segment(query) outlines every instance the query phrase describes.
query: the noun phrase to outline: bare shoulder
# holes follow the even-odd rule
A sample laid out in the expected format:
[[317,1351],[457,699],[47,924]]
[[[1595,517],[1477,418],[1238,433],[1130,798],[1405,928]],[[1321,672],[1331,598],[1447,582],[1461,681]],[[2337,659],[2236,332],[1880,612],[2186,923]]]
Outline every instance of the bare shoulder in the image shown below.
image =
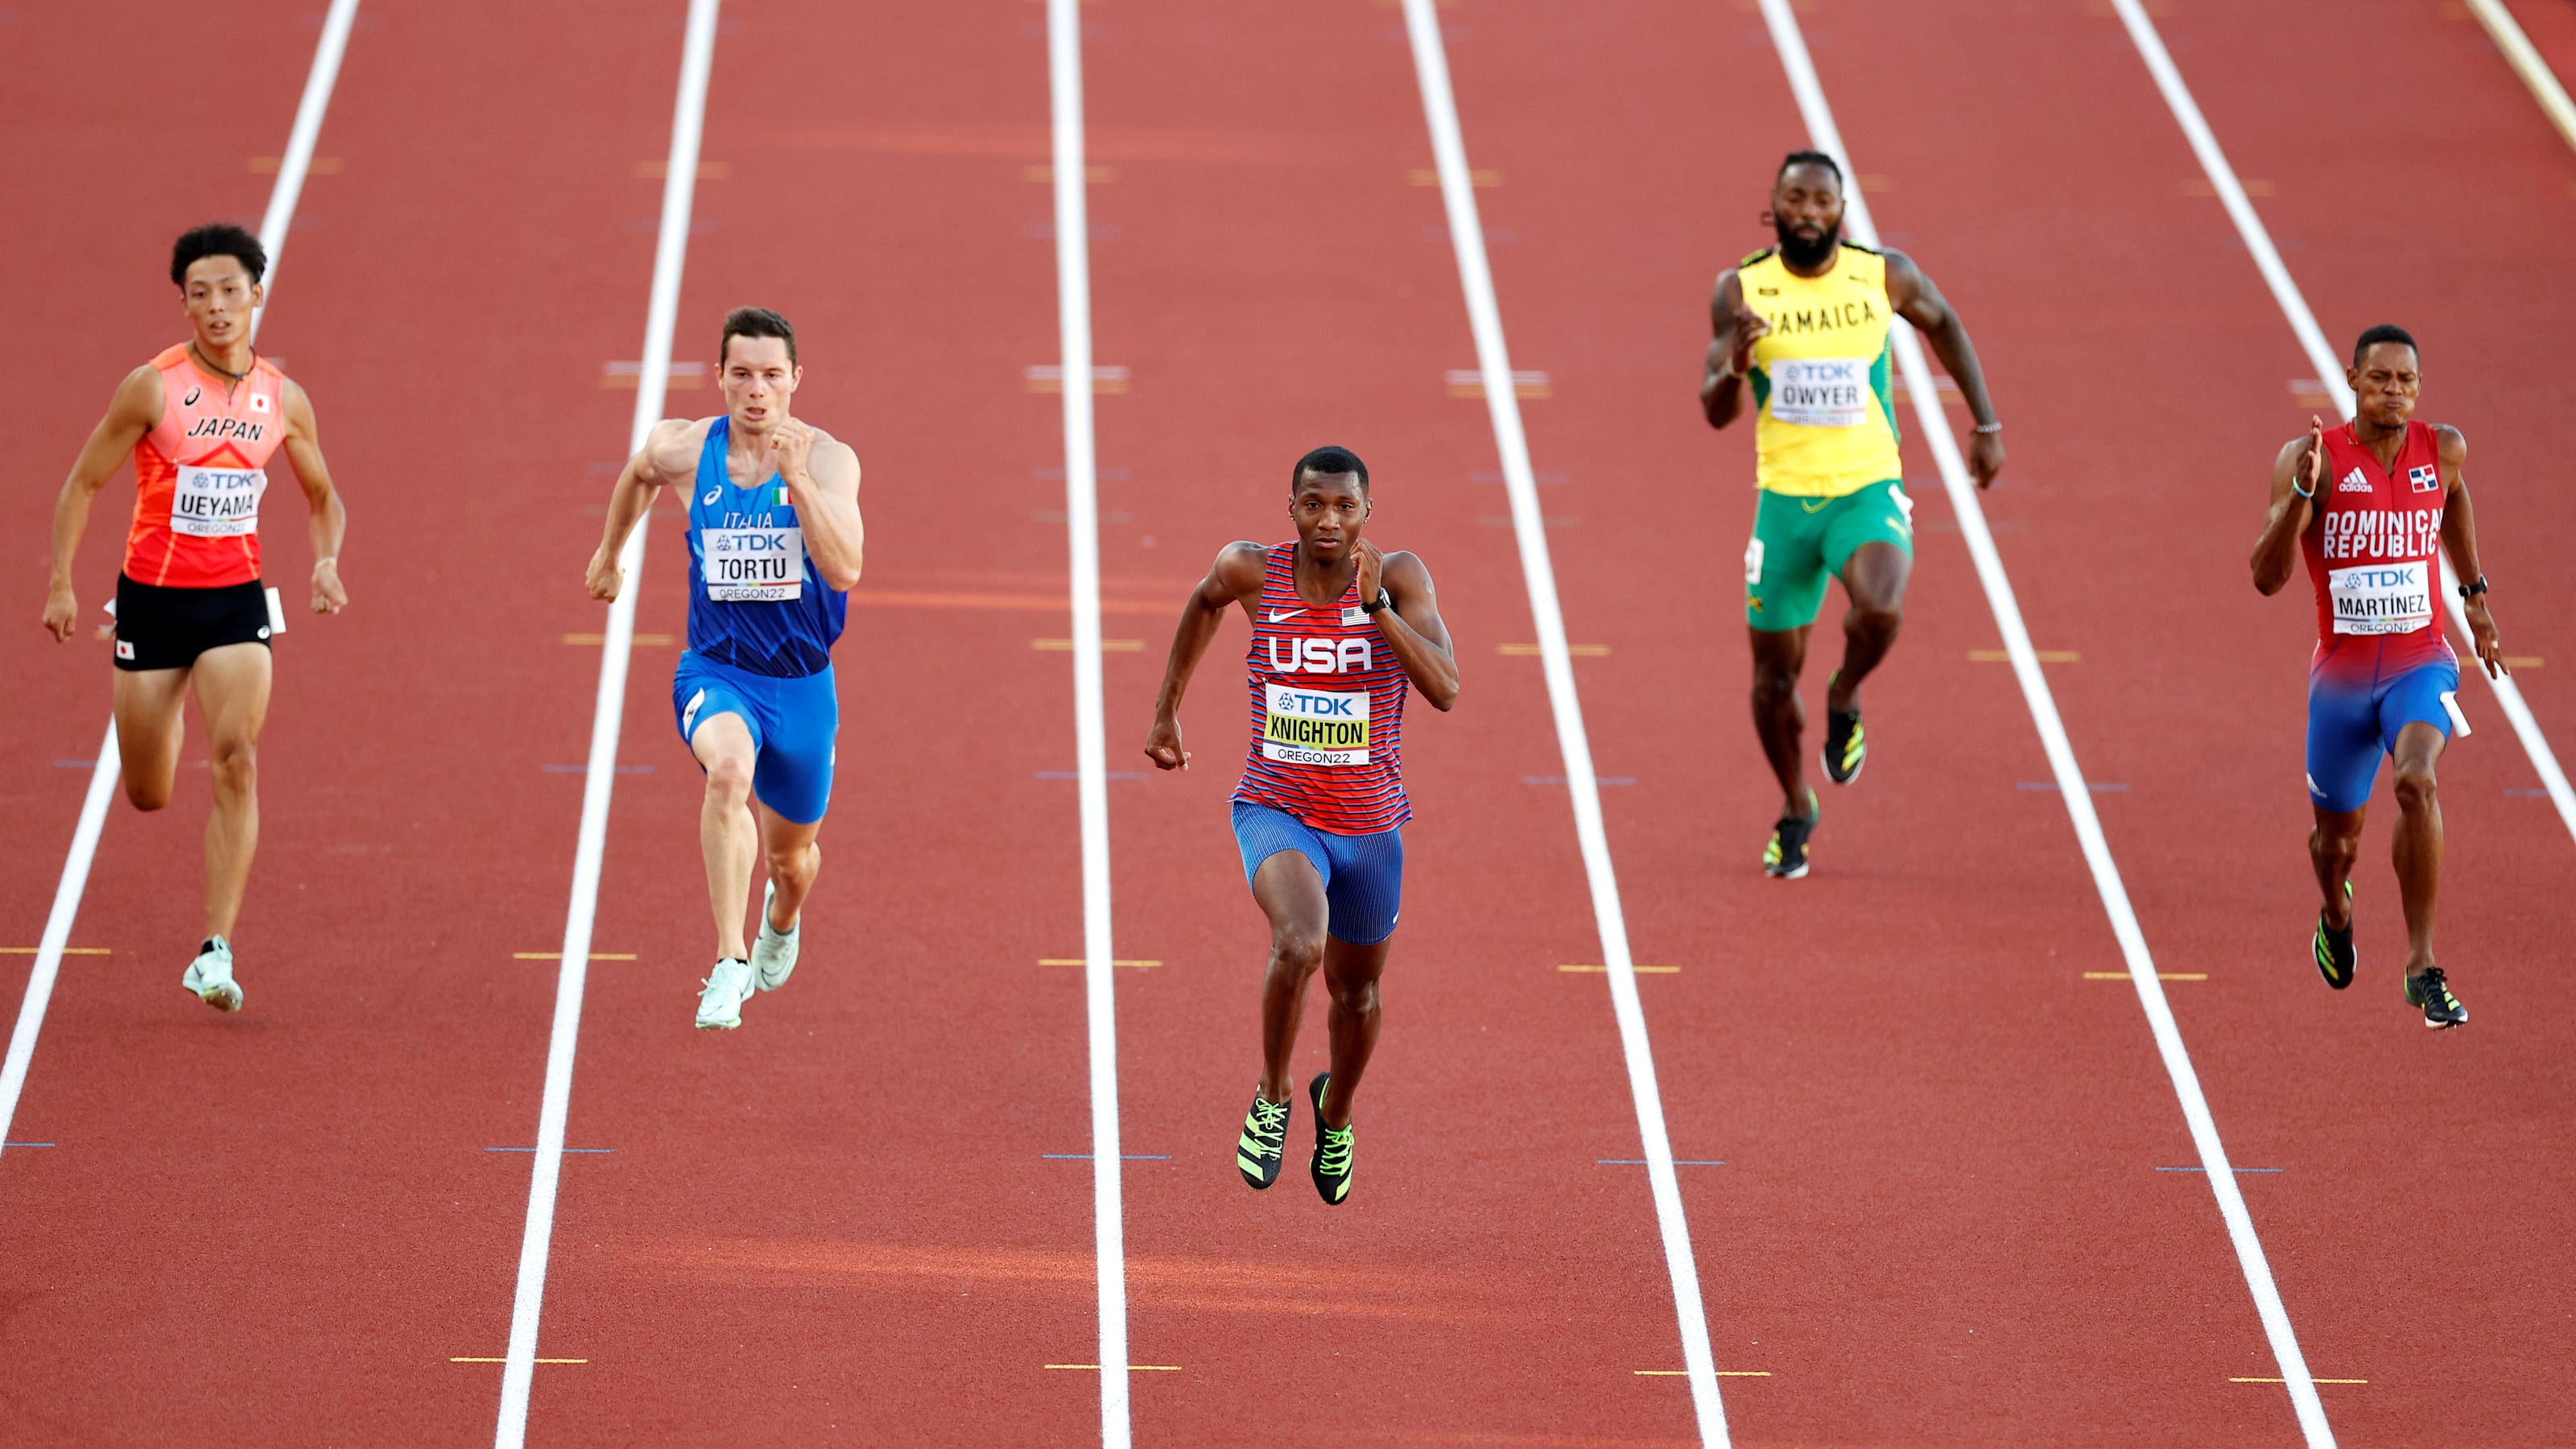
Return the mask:
[[2466,451],[2465,433],[2453,425],[2437,424],[2430,427],[2436,442],[2438,454],[2442,461],[2456,465],[2464,460]]
[[280,403],[290,427],[310,431],[314,421],[314,413],[310,397],[301,385],[281,372],[279,376],[280,388]]
[[1257,587],[1266,570],[1269,547],[1251,540],[1239,540],[1223,545],[1211,567],[1211,576],[1230,585],[1248,584]]
[[827,460],[827,465],[836,464],[846,466],[852,478],[856,478],[860,471],[859,457],[852,446],[823,429],[816,427],[814,453],[817,458]]
[[1426,563],[1415,553],[1408,551],[1395,551],[1383,555],[1382,575],[1391,585],[1398,584],[1427,590],[1431,585],[1431,576]]
[[713,419],[664,419],[649,429],[640,457],[651,475],[665,479],[680,477],[693,472],[696,455],[702,447]]
[[148,363],[135,368],[121,380],[111,398],[110,417],[123,422],[141,421],[146,428],[157,423],[165,405],[165,391],[162,373],[155,367]]

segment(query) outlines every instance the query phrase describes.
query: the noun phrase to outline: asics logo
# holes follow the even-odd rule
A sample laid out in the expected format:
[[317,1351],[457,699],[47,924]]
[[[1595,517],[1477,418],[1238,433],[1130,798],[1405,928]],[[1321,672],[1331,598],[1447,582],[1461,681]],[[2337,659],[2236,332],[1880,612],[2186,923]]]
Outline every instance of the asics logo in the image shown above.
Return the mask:
[[716,504],[721,495],[720,490],[711,489],[703,495],[701,501],[702,505],[711,507]]

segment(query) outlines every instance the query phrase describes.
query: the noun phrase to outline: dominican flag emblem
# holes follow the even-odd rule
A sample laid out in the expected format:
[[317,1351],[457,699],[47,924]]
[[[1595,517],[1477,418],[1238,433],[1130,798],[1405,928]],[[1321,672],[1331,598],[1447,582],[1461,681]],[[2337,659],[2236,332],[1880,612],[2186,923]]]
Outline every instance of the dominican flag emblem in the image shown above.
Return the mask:
[[2437,467],[2427,465],[2410,469],[2409,478],[2413,491],[2420,493],[2438,492],[2440,488]]

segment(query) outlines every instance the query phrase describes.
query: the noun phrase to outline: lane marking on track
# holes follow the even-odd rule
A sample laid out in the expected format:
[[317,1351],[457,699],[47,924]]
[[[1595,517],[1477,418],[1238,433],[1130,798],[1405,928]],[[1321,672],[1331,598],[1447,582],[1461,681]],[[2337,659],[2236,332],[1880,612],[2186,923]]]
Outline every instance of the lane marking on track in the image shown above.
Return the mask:
[[[1410,168],[1407,173],[1408,186],[1424,188],[1434,188],[1443,186],[1442,169],[1436,168]],[[1470,184],[1475,188],[1486,189],[1499,187],[1504,184],[1503,174],[1500,170],[1480,169],[1469,171]]]
[[[677,636],[661,633],[632,634],[627,642],[634,647],[666,647],[677,643]],[[570,646],[601,646],[607,643],[610,635],[595,633],[565,633],[562,637],[563,644]]]
[[[1062,365],[1031,365],[1023,369],[1025,391],[1038,394],[1054,394],[1064,391],[1064,379],[1068,375]],[[1095,365],[1090,370],[1094,392],[1101,394],[1125,394],[1129,392],[1132,376],[1129,367],[1114,365]]]
[[[667,159],[638,161],[633,172],[637,179],[669,180],[672,168],[679,163]],[[730,175],[730,163],[717,161],[700,161],[695,164],[694,175],[695,180],[717,180],[728,179]]]
[[14,1141],[1,1144],[8,1148],[53,1148],[58,1145],[53,1142]]
[[[1773,1377],[1771,1371],[1739,1371],[1715,1370],[1715,1377]],[[1631,1372],[1637,1376],[1686,1376],[1689,1370],[1654,1370],[1638,1369]]]
[[[2020,791],[2043,792],[2055,791],[2063,788],[2055,781],[2044,782],[2018,781],[2015,788]],[[2087,789],[2097,793],[2120,793],[2129,791],[2130,787],[2127,783],[2097,782],[2087,782]]]
[[[2319,377],[2327,384],[2340,417],[2353,417],[2354,401],[2341,364],[2238,181],[2234,171],[2154,26],[2136,0],[2113,0],[2132,40],[2167,105],[2220,196],[2246,248]],[[2465,671],[2485,679],[2543,782],[2571,838],[2576,838],[2576,793],[2512,678],[2488,678],[2471,653]],[[2471,637],[2452,564],[2445,553],[2440,559],[2444,598],[2453,628],[2463,640]],[[2491,4],[2493,0],[2472,0],[2473,5]],[[2302,1385],[2292,1384],[2294,1398]]]
[[[1553,397],[1550,375],[1543,370],[1515,370],[1511,375],[1512,391],[1516,397],[1527,400],[1545,400]],[[1454,398],[1483,399],[1486,395],[1486,385],[1482,374],[1474,369],[1453,369],[1444,374],[1448,395]]]
[[[452,1357],[448,1360],[452,1363],[505,1363],[509,1361],[506,1357]],[[571,1365],[586,1364],[591,1361],[586,1358],[538,1358],[533,1361],[538,1364],[552,1364]]]
[[[2153,1169],[2160,1172],[2174,1172],[2183,1173],[2208,1171],[2205,1167],[2187,1165],[2183,1166],[2158,1166]],[[2283,1173],[2286,1169],[2275,1167],[2264,1168],[2254,1167],[2232,1167],[2231,1171],[2238,1173]]]
[[[1164,965],[1164,961],[1153,959],[1116,959],[1110,963],[1113,967],[1143,969],[1158,968]],[[1082,958],[1040,958],[1037,963],[1040,967],[1087,967],[1088,961]]]
[[[1098,1362],[1129,1364],[1119,1133],[1109,831],[1103,685],[1096,444],[1093,407],[1095,387],[1061,388],[1072,626],[1073,702],[1077,752],[1089,1093],[1093,1165]],[[1047,25],[1053,192],[1062,379],[1094,377],[1087,209],[1081,27],[1078,0],[1048,0]],[[1099,1405],[1103,1449],[1128,1449],[1132,1439],[1128,1375],[1102,1372]]]
[[[542,764],[540,768],[542,773],[579,774],[587,773],[587,766],[564,764]],[[650,774],[656,772],[655,767],[648,765],[621,765],[615,768],[618,774]]]
[[[2133,978],[2128,971],[2107,972],[2099,971],[2088,971],[2083,973],[2083,980],[2129,981]],[[2159,980],[2196,982],[2205,981],[2209,978],[2206,973],[2160,972],[2156,973]]]
[[[344,168],[344,158],[315,156],[308,159],[307,175],[338,175]],[[249,157],[248,169],[252,174],[277,175],[282,173],[286,158],[274,156]]]
[[[1499,654],[1509,657],[1546,657],[1542,645],[1535,643],[1504,643],[1497,646]],[[1607,657],[1611,652],[1610,646],[1593,644],[1569,644],[1564,646],[1566,653],[1571,657]]]
[[[1034,650],[1045,652],[1077,652],[1076,641],[1069,638],[1032,638],[1029,646]],[[1137,653],[1143,650],[1142,640],[1124,639],[1102,639],[1098,641],[1098,649],[1105,652]]]
[[[533,952],[528,951],[513,951],[513,960],[561,960],[563,953],[559,951]],[[638,959],[636,953],[615,953],[591,952],[588,959],[595,961],[634,961]]]
[[[645,364],[640,361],[612,361],[604,362],[600,383],[603,389],[623,390],[638,388],[645,373]],[[708,375],[708,364],[701,361],[674,361],[668,364],[665,384],[666,390],[693,390],[701,386]]]
[[[1973,649],[1968,651],[1967,657],[1970,662],[1991,663],[2010,663],[2013,657],[2010,650],[1982,649]],[[2064,650],[2036,650],[2033,655],[2039,663],[2080,663],[2080,652]]]
[[[1065,1153],[1041,1153],[1042,1159],[1053,1160],[1094,1160],[1096,1154],[1086,1153],[1073,1154]],[[1142,1160],[1165,1161],[1173,1160],[1171,1154],[1121,1154],[1121,1160],[1138,1161]]]
[[[4,1138],[22,1091],[120,772],[116,728],[111,714],[84,799],[6,1051],[0,1059],[0,1138]],[[357,12],[359,0],[331,0],[271,196],[256,235],[268,257],[264,291],[274,292],[279,263]],[[265,309],[255,309],[248,335],[255,340]]]
[[[59,951],[59,955],[102,956],[112,954],[110,948],[86,948],[64,947]],[[43,950],[43,946],[25,947],[0,947],[0,954],[23,955],[37,955]]]
[[[637,610],[650,516],[639,519],[619,558],[628,583],[610,609],[603,649],[537,1133],[494,1441],[497,1449],[520,1449],[524,1446],[582,1008]],[[690,0],[679,69],[642,353],[627,454],[638,452],[665,405],[680,286],[685,261],[718,12],[718,0]]]
[[[1529,775],[1521,777],[1524,784],[1538,786],[1561,786],[1569,783],[1569,777]],[[1598,786],[1634,786],[1637,782],[1636,777],[1594,776],[1592,783]]]
[[[1132,1364],[1128,1366],[1130,1372],[1175,1372],[1182,1371],[1180,1366],[1153,1365],[1136,1365]],[[1042,1367],[1051,1370],[1073,1370],[1098,1371],[1100,1366],[1096,1364],[1047,1364]]]
[[[488,1146],[481,1149],[487,1152],[502,1153],[537,1152],[537,1148],[530,1146]],[[565,1153],[582,1154],[612,1154],[616,1149],[564,1147],[557,1150]]]
[[[1596,1159],[1596,1165],[1647,1165],[1645,1159]],[[1674,1166],[1698,1165],[1719,1166],[1727,1165],[1724,1160],[1695,1160],[1675,1159]]]
[[[1606,973],[1610,968],[1605,964],[1558,964],[1555,969],[1562,973]],[[1674,965],[1654,965],[1632,964],[1630,969],[1637,974],[1678,974],[1682,968]]]
[[[2349,1385],[2366,1384],[2371,1381],[2363,1378],[2320,1378],[2312,1378],[2311,1382],[2318,1384],[2345,1384]],[[2233,1383],[2247,1383],[2280,1384],[2286,1381],[2276,1377],[2232,1377],[2228,1380]]]
[[2479,21],[2570,148],[2576,148],[2576,108],[2564,86],[2501,0],[2467,0],[2469,12]]
[[1486,395],[1485,401],[1515,522],[1515,534],[1571,803],[1644,1155],[1699,1438],[1706,1449],[1722,1449],[1730,1443],[1699,1279],[1674,1163],[1601,804],[1527,441],[1464,142],[1434,0],[1404,0],[1404,15],[1445,213]]
[[[2334,1442],[2321,1403],[2306,1379],[2304,1358],[2210,1112],[2078,762],[1946,414],[1935,400],[1923,345],[1909,326],[1891,331],[1891,344],[1912,392],[1921,431],[1938,465],[1967,545],[2080,845],[2159,1051],[2213,1192],[2276,1363],[2293,1382],[2287,1388],[2310,1449]],[[1844,172],[1855,172],[1788,0],[1761,0],[1764,17],[1815,146],[1839,158]],[[1865,196],[1847,198],[1848,231],[1864,246],[1878,242]],[[2117,0],[2126,15],[2135,13],[2136,0]],[[2242,195],[2234,195],[2230,207],[2243,207]]]

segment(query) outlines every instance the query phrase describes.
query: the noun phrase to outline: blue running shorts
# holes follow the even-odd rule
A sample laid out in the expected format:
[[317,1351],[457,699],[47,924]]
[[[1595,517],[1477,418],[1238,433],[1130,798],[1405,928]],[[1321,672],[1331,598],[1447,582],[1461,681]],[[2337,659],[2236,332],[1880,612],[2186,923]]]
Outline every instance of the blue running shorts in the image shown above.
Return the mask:
[[1394,932],[1400,910],[1404,856],[1400,828],[1364,835],[1344,835],[1318,830],[1287,813],[1256,803],[1233,801],[1232,816],[1248,886],[1264,862],[1281,851],[1294,851],[1309,859],[1324,884],[1329,905],[1329,935],[1348,944],[1367,945],[1385,940]]
[[2400,730],[2408,723],[2423,722],[2439,728],[2447,738],[2453,733],[2452,706],[2445,699],[2456,694],[2460,681],[2458,665],[2450,659],[2437,659],[2383,675],[2372,669],[2336,668],[2323,662],[2311,672],[2306,749],[2307,782],[2312,802],[2321,810],[2340,814],[2363,808],[2371,795],[2382,756],[2392,754]]
[[794,678],[769,677],[711,661],[690,650],[683,653],[673,680],[673,706],[680,735],[686,743],[706,721],[720,714],[736,715],[749,727],[756,756],[753,793],[760,802],[790,822],[807,825],[822,819],[827,809],[835,766],[838,708],[833,669]]

